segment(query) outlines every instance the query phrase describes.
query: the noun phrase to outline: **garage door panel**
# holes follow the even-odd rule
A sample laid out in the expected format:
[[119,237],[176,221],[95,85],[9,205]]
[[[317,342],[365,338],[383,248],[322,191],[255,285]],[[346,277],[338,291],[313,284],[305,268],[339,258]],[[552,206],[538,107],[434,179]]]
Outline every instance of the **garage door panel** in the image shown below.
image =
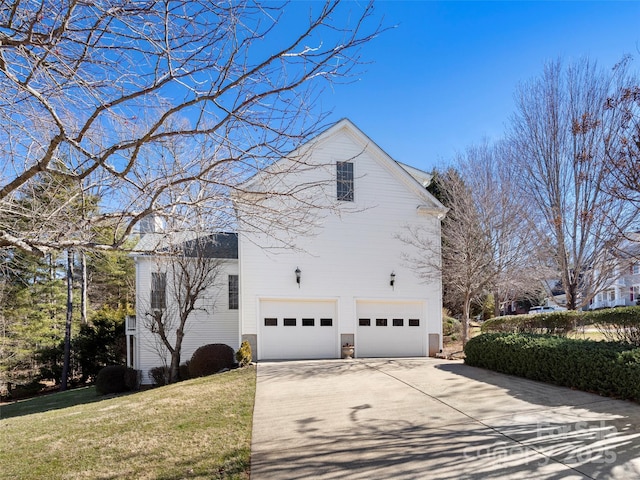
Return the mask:
[[297,359],[334,358],[338,355],[337,340],[337,330],[336,307],[335,301],[264,300],[260,302],[261,322],[260,328],[261,346],[259,353],[261,359]]
[[357,333],[356,348],[358,357],[396,357],[421,356],[425,355],[426,335],[426,326],[423,314],[424,306],[422,302],[383,302],[357,301]]

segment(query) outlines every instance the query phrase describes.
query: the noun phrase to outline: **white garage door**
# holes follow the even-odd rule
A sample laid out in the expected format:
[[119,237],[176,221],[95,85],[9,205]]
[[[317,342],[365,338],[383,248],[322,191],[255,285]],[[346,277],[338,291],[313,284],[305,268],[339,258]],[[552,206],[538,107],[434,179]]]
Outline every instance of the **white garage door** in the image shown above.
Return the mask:
[[260,300],[260,328],[258,353],[260,359],[301,359],[334,358],[339,358],[336,310],[336,301],[300,300]]
[[401,357],[422,356],[426,355],[426,342],[427,334],[426,321],[424,317],[424,302],[391,302],[357,301],[357,324],[356,353],[357,357]]

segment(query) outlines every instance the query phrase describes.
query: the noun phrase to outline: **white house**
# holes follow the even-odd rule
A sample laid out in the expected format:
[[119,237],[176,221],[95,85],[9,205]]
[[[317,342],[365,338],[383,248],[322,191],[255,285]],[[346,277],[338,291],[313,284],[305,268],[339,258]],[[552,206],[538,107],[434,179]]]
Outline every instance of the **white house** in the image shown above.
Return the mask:
[[[621,306],[634,306],[640,303],[640,261],[640,233],[628,233],[618,246],[613,257],[614,267],[610,270],[614,273],[608,275],[602,283],[604,285],[591,300],[588,309],[597,309]],[[595,272],[596,277],[600,276],[600,272]]]
[[[247,196],[256,191],[256,208],[285,204],[281,197],[275,200],[259,194],[270,181],[269,190],[293,191],[297,185],[315,186],[306,192],[327,207],[310,214],[307,234],[301,234],[305,223],[295,218],[296,228],[290,229],[283,222],[274,222],[269,230],[255,228],[246,209],[238,209],[238,260],[227,258],[224,282],[211,299],[216,306],[209,318],[196,318],[185,337],[183,360],[188,359],[197,346],[208,343],[227,343],[236,350],[242,340],[250,341],[255,359],[295,359],[340,358],[342,344],[354,344],[356,357],[399,357],[435,355],[442,347],[442,295],[437,248],[423,252],[399,238],[407,228],[417,228],[431,239],[434,246],[440,245],[440,223],[447,210],[425,189],[431,177],[424,172],[396,162],[348,120],[341,120],[304,146],[249,180],[243,187]],[[143,333],[140,320],[147,312],[155,260],[152,256],[138,255],[136,284],[138,293],[136,325],[128,325],[130,365],[145,372],[159,363],[148,332]],[[411,260],[419,256],[431,256],[434,270],[427,278],[418,274]],[[292,158],[304,158],[305,168],[294,170],[286,168]],[[234,294],[239,302],[233,304]],[[239,293],[233,290],[239,284]]]

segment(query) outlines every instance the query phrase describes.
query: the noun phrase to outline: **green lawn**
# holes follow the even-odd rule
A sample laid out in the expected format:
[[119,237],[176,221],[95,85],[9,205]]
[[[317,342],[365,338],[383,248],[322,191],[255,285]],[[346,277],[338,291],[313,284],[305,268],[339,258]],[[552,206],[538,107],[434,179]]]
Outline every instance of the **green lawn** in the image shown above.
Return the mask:
[[69,390],[61,393],[54,393],[35,397],[0,406],[0,419],[5,419],[11,417],[26,415],[64,408],[77,405],[90,403],[103,400],[96,394],[94,386]]
[[[255,389],[255,367],[249,367],[146,391],[69,407],[69,392],[42,397],[13,405],[2,407],[0,426],[0,459],[2,478],[39,479],[124,479],[249,478],[251,428]],[[76,392],[76,401],[96,400],[91,389]],[[33,414],[39,401],[46,401],[48,411]],[[56,407],[55,397],[59,398],[65,408]],[[5,415],[19,415],[5,419]]]
[[568,333],[567,337],[571,338],[597,341],[606,340],[605,335],[601,332],[594,328],[590,328],[586,329],[578,329]]

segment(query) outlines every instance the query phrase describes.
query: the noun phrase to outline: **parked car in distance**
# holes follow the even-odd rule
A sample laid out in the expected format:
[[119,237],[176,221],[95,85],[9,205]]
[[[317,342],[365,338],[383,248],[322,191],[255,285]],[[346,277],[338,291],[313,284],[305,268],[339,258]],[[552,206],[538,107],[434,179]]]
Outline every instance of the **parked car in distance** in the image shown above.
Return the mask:
[[564,307],[556,306],[533,306],[528,312],[528,314],[532,314],[547,313],[559,311],[564,311],[568,310]]

